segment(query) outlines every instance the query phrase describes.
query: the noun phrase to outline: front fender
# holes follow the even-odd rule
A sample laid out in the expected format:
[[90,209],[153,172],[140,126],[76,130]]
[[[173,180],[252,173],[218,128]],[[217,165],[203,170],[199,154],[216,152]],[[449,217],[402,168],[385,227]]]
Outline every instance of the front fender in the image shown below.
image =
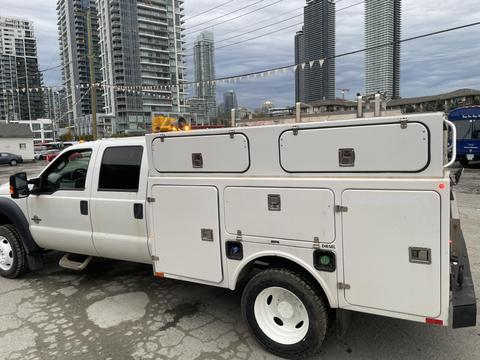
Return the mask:
[[28,221],[24,213],[20,207],[12,199],[5,197],[0,197],[0,215],[7,217],[16,228],[22,240],[24,247],[26,251],[27,255],[34,256],[42,253],[42,249],[37,245],[32,236],[30,232],[29,225]]

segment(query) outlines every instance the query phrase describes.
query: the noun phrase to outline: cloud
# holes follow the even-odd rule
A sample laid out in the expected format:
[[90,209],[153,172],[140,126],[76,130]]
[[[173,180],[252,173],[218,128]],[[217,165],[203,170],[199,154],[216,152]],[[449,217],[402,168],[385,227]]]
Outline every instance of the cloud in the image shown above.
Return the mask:
[[[401,95],[405,97],[434,94],[465,87],[480,88],[480,26],[402,44],[401,83]],[[187,36],[187,48],[191,48],[197,30],[207,27],[214,31],[216,40],[237,35],[302,13],[305,0],[266,0],[236,13],[207,23],[211,19],[254,3],[260,0],[236,0],[225,6],[196,17],[191,17],[224,2],[227,0],[185,0]],[[294,33],[302,27],[297,26],[271,35],[216,51],[216,77],[233,75],[285,65],[294,64]],[[480,3],[476,0],[465,0],[460,3],[456,0],[402,0],[402,38],[404,38],[480,20]],[[34,21],[38,47],[40,67],[44,69],[59,64],[57,32],[56,0],[2,0],[1,16],[20,16]],[[255,108],[268,99],[273,101],[276,106],[294,105],[294,77],[293,72],[217,86],[219,101],[222,101],[222,92],[232,89],[236,91],[240,105]],[[336,26],[337,54],[364,48],[364,5],[359,5],[337,13]],[[353,98],[357,92],[364,92],[364,54],[337,59],[337,88],[350,88],[347,97]],[[301,22],[301,16],[258,32],[220,43],[218,47],[240,40],[246,39]],[[44,74],[44,83],[51,86],[61,84],[60,71],[51,71]],[[262,10],[217,26],[213,25],[269,4],[274,4]],[[360,2],[359,0],[343,0],[336,5],[338,9]],[[187,57],[188,78],[193,78],[193,57]]]

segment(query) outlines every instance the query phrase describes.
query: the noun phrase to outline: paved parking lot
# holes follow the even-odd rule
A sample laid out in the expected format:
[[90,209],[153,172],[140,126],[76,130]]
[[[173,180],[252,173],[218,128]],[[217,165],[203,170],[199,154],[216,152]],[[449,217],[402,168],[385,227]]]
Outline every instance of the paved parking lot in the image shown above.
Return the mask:
[[[152,277],[152,270],[149,266],[99,259],[95,260],[82,274],[58,268],[59,254],[51,253],[46,257],[47,265],[41,272],[28,274],[21,280],[0,279],[0,359],[161,359],[272,359],[273,357],[262,350],[251,337],[241,317],[239,309],[240,293],[170,280],[157,280]],[[339,341],[331,334],[322,351],[321,359],[473,359],[480,357],[480,327],[458,330],[430,326],[357,313],[346,340]],[[467,170],[457,189],[465,236],[467,240],[477,292],[480,293],[480,165]],[[6,182],[11,171],[26,171],[30,175],[38,174],[43,164],[31,164],[13,168],[0,166],[0,183]]]

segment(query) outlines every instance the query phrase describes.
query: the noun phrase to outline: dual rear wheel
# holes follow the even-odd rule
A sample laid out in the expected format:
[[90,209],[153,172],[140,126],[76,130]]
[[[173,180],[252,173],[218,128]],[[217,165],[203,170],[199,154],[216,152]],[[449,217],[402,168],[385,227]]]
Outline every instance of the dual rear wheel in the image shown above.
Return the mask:
[[292,359],[301,359],[317,353],[325,340],[329,323],[329,309],[319,291],[301,276],[293,271],[284,269],[268,269],[254,276],[245,287],[242,297],[242,314],[258,342],[270,352],[281,357]]

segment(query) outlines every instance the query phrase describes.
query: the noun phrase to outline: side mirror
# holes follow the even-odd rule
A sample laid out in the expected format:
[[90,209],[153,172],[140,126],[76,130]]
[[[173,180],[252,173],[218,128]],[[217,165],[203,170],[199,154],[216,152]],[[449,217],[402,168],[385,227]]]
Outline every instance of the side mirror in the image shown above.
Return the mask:
[[10,191],[11,197],[15,199],[24,198],[28,197],[30,194],[28,183],[27,174],[25,173],[18,173],[16,174],[11,176],[10,179]]

